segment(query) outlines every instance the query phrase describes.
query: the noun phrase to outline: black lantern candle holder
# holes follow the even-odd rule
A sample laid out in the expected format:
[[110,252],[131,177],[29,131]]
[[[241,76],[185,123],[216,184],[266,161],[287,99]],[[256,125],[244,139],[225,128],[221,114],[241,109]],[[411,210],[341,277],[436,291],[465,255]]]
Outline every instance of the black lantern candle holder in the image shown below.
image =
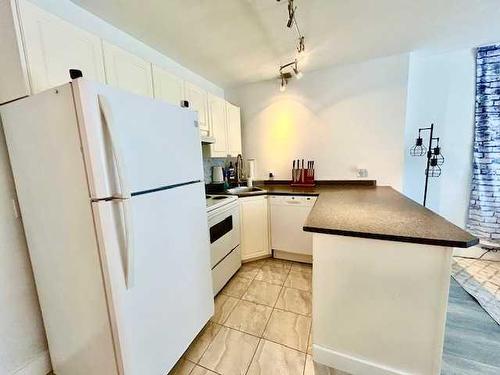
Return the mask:
[[[439,137],[433,137],[434,127],[434,123],[429,127],[423,128],[419,128],[417,137],[414,145],[410,149],[410,156],[427,156],[427,165],[425,169],[425,184],[423,202],[424,207],[426,204],[429,177],[435,178],[440,177],[442,171],[441,167],[444,163],[445,159],[442,153],[439,143]],[[422,135],[420,134],[425,131],[429,131],[430,133],[428,148],[424,147]]]

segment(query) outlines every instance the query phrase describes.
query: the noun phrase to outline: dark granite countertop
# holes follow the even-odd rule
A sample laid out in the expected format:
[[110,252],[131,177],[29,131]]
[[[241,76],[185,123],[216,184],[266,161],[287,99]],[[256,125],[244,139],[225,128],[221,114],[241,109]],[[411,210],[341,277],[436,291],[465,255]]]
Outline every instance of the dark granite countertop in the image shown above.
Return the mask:
[[333,188],[341,186],[354,188],[364,186],[376,186],[376,180],[338,180],[318,181],[316,186],[312,187],[303,187],[291,186],[289,181],[280,180],[276,181],[269,181],[257,181],[253,186],[266,190],[261,192],[242,193],[236,194],[240,197],[243,197],[265,195],[287,195],[310,196],[319,196],[321,192],[328,191]]
[[[464,248],[472,246],[480,242],[477,238],[430,210],[413,201],[390,187],[376,186],[372,184],[355,184],[351,182],[319,185],[311,188],[295,187],[280,183],[273,184],[269,183],[257,185],[267,191],[257,195],[310,195],[319,196],[313,208],[304,225],[304,231],[311,232],[367,238],[424,244],[439,246]],[[241,198],[249,195],[241,193]]]

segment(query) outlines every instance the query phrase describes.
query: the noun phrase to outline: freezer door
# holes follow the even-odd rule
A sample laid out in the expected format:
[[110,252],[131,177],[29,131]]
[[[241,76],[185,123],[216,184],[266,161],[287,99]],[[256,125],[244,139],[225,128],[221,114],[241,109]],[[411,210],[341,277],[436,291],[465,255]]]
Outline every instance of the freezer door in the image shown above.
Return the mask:
[[92,198],[99,199],[144,191],[187,182],[203,180],[203,173],[200,138],[195,112],[157,100],[133,94],[111,87],[79,79],[72,82],[74,91],[80,130]]
[[213,302],[210,266],[208,224],[205,210],[204,193],[202,182],[180,187],[132,197],[129,202],[130,228],[133,232],[133,262],[134,283],[132,287],[126,288],[127,250],[122,204],[118,200],[94,202],[93,206],[105,276],[112,302],[110,308],[124,375],[163,375],[169,371],[213,314]]

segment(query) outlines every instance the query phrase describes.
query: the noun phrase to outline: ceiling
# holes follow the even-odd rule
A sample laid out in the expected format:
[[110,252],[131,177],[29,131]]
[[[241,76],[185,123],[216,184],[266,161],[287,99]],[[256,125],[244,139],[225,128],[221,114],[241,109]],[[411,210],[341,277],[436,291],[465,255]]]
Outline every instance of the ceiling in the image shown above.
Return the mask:
[[[139,39],[194,71],[224,88],[276,77],[279,65],[288,62],[295,56],[296,34],[294,30],[286,28],[287,14],[287,1],[263,0],[72,0],[73,2]],[[300,63],[301,67],[305,72],[337,64],[349,63],[411,51],[434,52],[500,41],[500,11],[499,0],[295,0],[297,8],[296,18],[306,39],[306,55]]]

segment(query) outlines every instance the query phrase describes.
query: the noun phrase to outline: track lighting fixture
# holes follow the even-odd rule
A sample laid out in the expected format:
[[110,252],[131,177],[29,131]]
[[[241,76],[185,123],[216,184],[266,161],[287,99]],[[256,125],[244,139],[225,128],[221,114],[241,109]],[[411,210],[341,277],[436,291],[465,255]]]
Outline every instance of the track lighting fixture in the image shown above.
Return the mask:
[[[302,35],[295,16],[296,10],[297,8],[294,4],[294,0],[288,0],[288,16],[287,27],[290,28],[294,25],[298,35],[297,52],[300,56],[305,50],[305,37]],[[288,80],[292,78],[291,70],[294,73],[296,78],[300,80],[303,76],[303,73],[299,70],[297,58],[295,60],[291,62],[281,66],[279,70],[281,82],[280,87],[280,91],[285,91]],[[283,70],[287,69],[288,67],[291,71],[286,72]],[[282,0],[276,0],[279,2]]]
[[283,73],[282,72],[281,77],[280,92],[285,92],[287,84],[287,80],[285,78]]
[[292,78],[292,74],[290,71],[286,71],[287,69],[291,69],[295,75],[296,78],[298,79],[302,78],[303,74],[302,73],[298,68],[298,62],[295,58],[295,60],[291,62],[281,66],[279,70],[280,74],[281,83],[280,87],[280,91],[285,91],[287,85],[289,80]]
[[293,67],[293,70],[295,74],[297,79],[301,79],[303,77],[303,73],[302,72],[298,70],[297,60],[295,60],[295,63]]
[[304,36],[300,36],[298,40],[297,51],[299,55],[302,54],[305,50],[305,40]]
[[280,92],[284,92],[286,89],[289,81],[292,77],[292,74],[289,72],[284,72],[280,71]]
[[296,7],[294,7],[294,0],[288,0],[288,12],[289,18],[287,22],[287,27],[290,28],[291,28],[294,21],[294,18]]

